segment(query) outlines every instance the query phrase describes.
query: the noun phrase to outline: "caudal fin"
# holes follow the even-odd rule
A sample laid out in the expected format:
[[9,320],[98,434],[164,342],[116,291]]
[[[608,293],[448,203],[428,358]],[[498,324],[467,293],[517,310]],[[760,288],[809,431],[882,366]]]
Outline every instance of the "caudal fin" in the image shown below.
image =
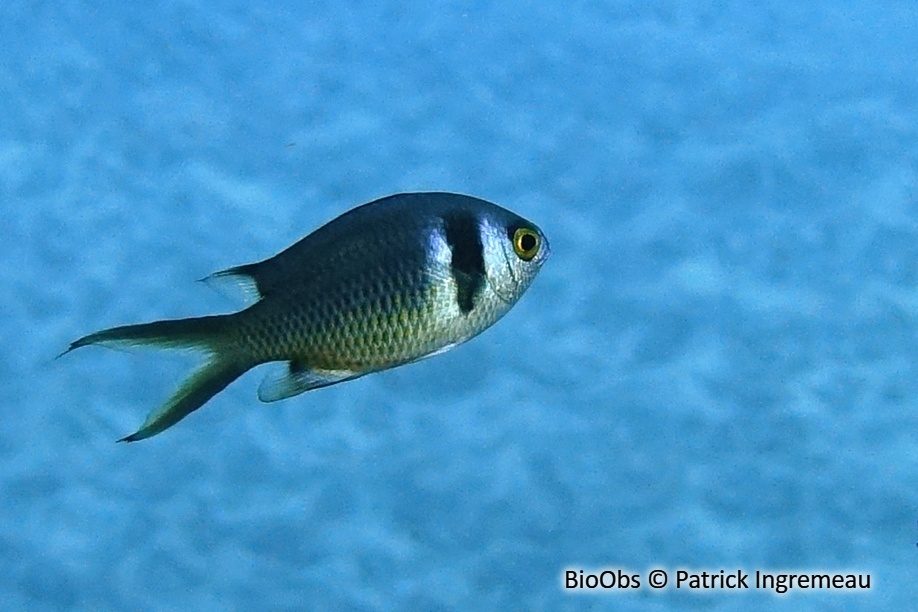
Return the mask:
[[118,441],[123,442],[132,442],[148,438],[167,429],[203,405],[215,395],[248,370],[249,366],[242,366],[230,361],[224,361],[216,356],[195,373],[189,377],[162,407],[150,413],[138,431]]
[[231,353],[225,341],[225,330],[231,315],[214,316],[162,321],[117,327],[90,334],[74,341],[62,355],[81,347],[97,344],[119,346],[147,346],[176,349],[196,349],[206,353],[208,358],[204,365],[186,380],[162,407],[150,413],[139,430],[119,441],[132,442],[148,438],[169,428],[203,405],[252,366]]
[[226,321],[231,315],[210,316],[160,321],[148,323],[115,327],[90,334],[74,341],[61,355],[82,347],[97,344],[109,346],[149,346],[163,348],[195,348],[209,350],[214,350],[221,339],[222,333],[226,326]]

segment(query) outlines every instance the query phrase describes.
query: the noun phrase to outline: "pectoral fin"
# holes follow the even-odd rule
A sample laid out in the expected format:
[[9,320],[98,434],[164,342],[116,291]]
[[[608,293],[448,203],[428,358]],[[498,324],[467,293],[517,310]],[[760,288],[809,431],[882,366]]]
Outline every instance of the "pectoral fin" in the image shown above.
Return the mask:
[[285,364],[271,363],[274,370],[269,372],[260,385],[258,391],[258,397],[263,402],[269,403],[292,397],[310,390],[331,385],[359,377],[367,373],[347,370],[325,370],[311,369],[291,360]]

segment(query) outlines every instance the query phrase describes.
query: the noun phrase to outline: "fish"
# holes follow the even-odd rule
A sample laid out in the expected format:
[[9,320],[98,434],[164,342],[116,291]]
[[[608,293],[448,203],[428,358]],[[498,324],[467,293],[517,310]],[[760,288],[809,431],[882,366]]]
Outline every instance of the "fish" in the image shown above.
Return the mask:
[[537,225],[504,208],[473,196],[444,192],[413,192],[387,196],[351,209],[269,259],[222,270],[202,280],[229,281],[248,291],[254,301],[238,312],[111,327],[82,337],[72,342],[62,355],[89,345],[145,347],[191,350],[204,354],[203,364],[187,378],[161,407],[152,411],[137,431],[118,441],[135,442],[163,432],[197,410],[247,371],[263,364],[275,364],[257,390],[262,402],[273,402],[440,354],[473,338],[502,318],[524,294],[551,253],[548,239]]

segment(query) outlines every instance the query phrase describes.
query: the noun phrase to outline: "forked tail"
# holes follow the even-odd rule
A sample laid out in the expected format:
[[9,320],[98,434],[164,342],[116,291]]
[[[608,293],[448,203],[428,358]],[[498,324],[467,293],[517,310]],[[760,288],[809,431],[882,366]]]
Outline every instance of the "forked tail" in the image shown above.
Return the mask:
[[253,366],[231,352],[226,339],[227,323],[233,315],[219,315],[175,320],[167,320],[150,323],[117,327],[90,334],[73,342],[64,354],[78,348],[95,344],[119,346],[149,346],[176,349],[192,349],[205,352],[208,356],[207,361],[183,383],[162,407],[150,413],[138,431],[119,440],[123,442],[132,442],[148,438],[169,428],[200,407]]

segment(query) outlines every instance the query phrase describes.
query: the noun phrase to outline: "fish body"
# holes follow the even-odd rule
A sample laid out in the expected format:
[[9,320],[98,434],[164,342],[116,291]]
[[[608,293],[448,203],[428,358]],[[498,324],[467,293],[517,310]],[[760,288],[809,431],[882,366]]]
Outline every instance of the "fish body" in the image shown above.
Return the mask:
[[259,388],[259,399],[269,402],[411,362],[445,351],[470,339],[500,319],[524,293],[550,254],[548,241],[538,226],[495,204],[469,196],[441,192],[399,194],[373,201],[343,214],[275,256],[261,262],[234,267],[215,274],[210,278],[235,280],[252,291],[257,301],[237,313],[122,326],[91,334],[73,342],[67,351],[93,344],[120,344],[200,349],[209,355],[205,364],[182,385],[164,406],[150,414],[139,430],[122,440],[135,441],[157,434],[194,411],[246,371],[267,362],[286,362],[277,373],[268,376]]

